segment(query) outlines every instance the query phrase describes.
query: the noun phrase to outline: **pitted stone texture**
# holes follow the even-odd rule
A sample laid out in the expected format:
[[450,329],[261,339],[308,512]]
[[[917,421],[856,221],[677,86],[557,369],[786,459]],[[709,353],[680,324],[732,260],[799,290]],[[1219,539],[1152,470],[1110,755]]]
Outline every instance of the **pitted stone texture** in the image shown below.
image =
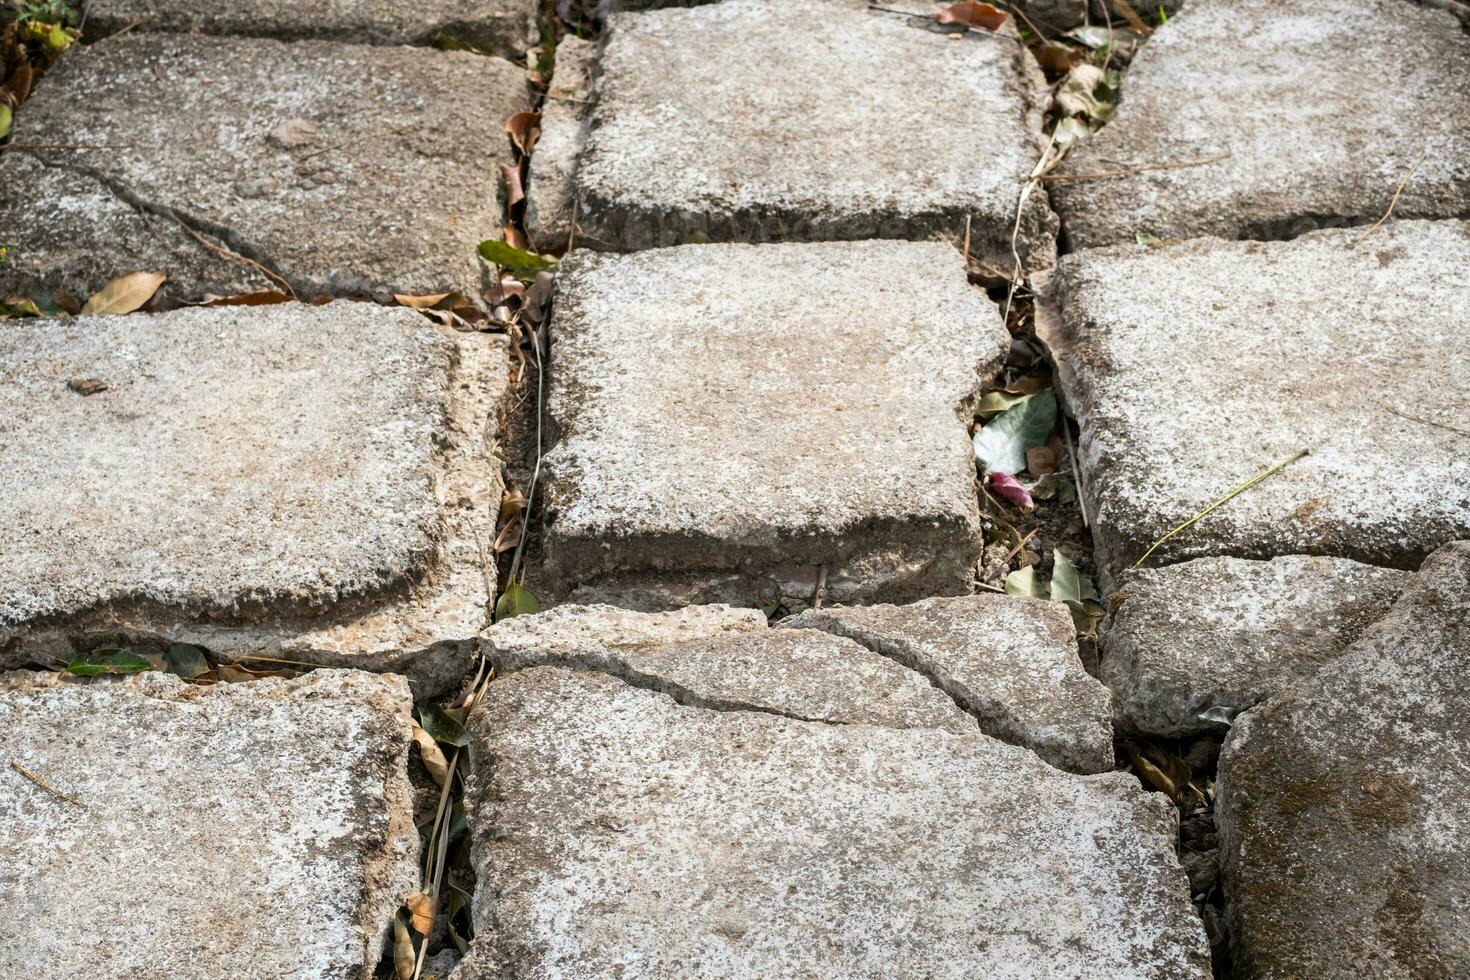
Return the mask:
[[1054,766],[1078,773],[1098,773],[1114,768],[1110,697],[1107,689],[1086,673],[1080,661],[1072,618],[1064,605],[1026,598],[983,594],[960,597],[931,599],[903,606],[836,607],[807,612],[782,622],[786,626],[818,629],[842,636],[924,674],[978,719],[985,734],[1031,749]]
[[1411,574],[1329,557],[1286,556],[1263,562],[1229,558],[1207,558],[1127,574],[1111,598],[1112,612],[1103,632],[1100,679],[1112,689],[1117,724],[1126,731],[1164,737],[1183,737],[1222,728],[1220,724],[1202,719],[1200,714],[1219,706],[1237,712],[1249,709],[1321,670],[1386,613]]
[[899,728],[930,727],[965,733],[976,731],[976,722],[923,676],[844,638],[769,629],[761,611],[720,606],[699,606],[663,613],[638,613],[607,606],[562,606],[545,613],[502,621],[483,633],[482,650],[502,674],[535,666],[559,666],[607,673],[638,687],[670,694],[678,703],[718,710],[753,710],[804,720],[844,724],[860,723]]
[[[524,71],[496,58],[425,49],[133,33],[74,51],[45,79],[16,120],[17,143],[104,145],[107,151],[37,150],[50,164],[100,180],[108,194],[146,210],[160,240],[150,248],[168,248],[180,222],[284,277],[302,297],[455,291],[477,296],[482,280],[476,245],[502,227],[502,210],[496,196],[498,165],[509,161],[504,121],[529,105]],[[6,235],[28,259],[61,276],[75,267],[74,246],[51,223],[52,206],[33,200]],[[193,248],[167,263],[179,296],[190,300],[234,289],[241,271],[215,281],[213,265],[201,267]],[[121,235],[87,266],[121,274],[145,267]],[[122,206],[97,204],[100,220]]]
[[1470,800],[1465,791],[1470,754],[1470,542],[1461,541],[1432,554],[1393,610],[1336,662],[1293,690],[1242,716],[1227,741],[1221,758],[1218,807],[1224,881],[1237,977],[1376,977],[1395,979],[1470,976]]
[[1470,131],[1459,122],[1470,114],[1470,39],[1450,14],[1393,0],[1191,0],[1140,49],[1125,77],[1123,101],[1110,125],[1077,145],[1057,174],[1081,174],[1192,161],[1228,154],[1227,159],[1179,169],[1150,171],[1122,178],[1053,182],[1049,188],[1073,248],[1133,241],[1139,231],[1167,239],[1201,237],[1284,239],[1318,227],[1372,223],[1386,212],[1399,184],[1412,173],[1393,209],[1398,218],[1470,217]]
[[89,37],[104,38],[132,25],[134,30],[267,37],[285,40],[320,39],[382,45],[423,44],[443,35],[510,58],[518,57],[537,35],[537,0],[329,0],[304,4],[297,0],[232,0],[228,4],[209,0],[92,0],[88,10],[87,24]]
[[479,883],[476,945],[461,967],[460,980],[532,977],[855,977],[942,976],[1209,977],[1208,949],[1174,854],[1170,810],[1120,773],[1081,778],[1048,767],[1027,751],[975,734],[799,722],[759,713],[698,710],[602,676],[536,667],[497,681],[471,732],[475,769],[468,801]]
[[543,252],[564,250],[575,241],[572,233],[575,187],[574,180],[578,159],[585,143],[586,119],[593,91],[593,76],[600,47],[599,43],[568,36],[557,43],[554,73],[541,109],[540,136],[531,155],[526,193],[525,225],[535,247]]
[[1132,246],[1067,255],[1054,285],[1065,320],[1050,340],[1068,402],[1082,429],[1080,454],[1101,567],[1116,575],[1161,537],[1268,466],[1308,449],[1312,453],[1247,490],[1164,544],[1150,561],[1159,564],[1219,553],[1260,559],[1289,554],[1328,554],[1393,567],[1413,567],[1433,548],[1470,533],[1470,456],[1462,430],[1470,427],[1470,222],[1388,223],[1355,248],[1359,230],[1323,231],[1286,243],[1236,243],[1204,238],[1150,249]]
[[[425,650],[447,660],[460,675],[490,602],[476,540],[492,536],[501,487],[486,441],[492,433],[507,369],[503,342],[436,328],[414,311],[339,301],[325,306],[218,307],[139,316],[13,322],[0,336],[0,416],[8,420],[0,455],[0,666],[64,661],[76,646],[118,639],[198,642],[223,657],[312,653],[299,659],[395,669]],[[75,378],[97,378],[107,389],[85,397],[68,385]]]
[[[119,683],[63,683],[58,675],[19,673],[0,678],[0,824],[0,887],[10,912],[0,923],[5,976],[49,979],[178,976],[218,978],[372,978],[396,907],[418,884],[418,842],[407,770],[411,699],[403,679],[343,671],[320,671],[295,679],[200,687],[154,672]],[[22,776],[11,760],[84,805],[64,801]]]
[[615,604],[670,607],[712,601],[759,606],[780,598],[810,601],[823,563],[832,602],[967,593],[981,545],[973,455],[962,418],[1000,362],[1009,342],[993,303],[967,284],[961,254],[939,243],[867,242],[817,244],[688,246],[623,256],[574,253],[560,268],[554,321],[549,413],[561,439],[546,456],[547,566],[552,578],[587,602],[616,596]]
[[[947,38],[933,28],[933,4],[909,4],[924,17],[873,10],[862,0],[727,0],[702,6],[612,16],[601,64],[589,135],[577,174],[579,232],[589,246],[638,250],[698,240],[759,242],[942,237],[959,244],[970,221],[971,253],[996,268],[1012,268],[1012,235],[1021,188],[1039,157],[1038,76],[1028,55],[1008,27],[1002,36]],[[1018,245],[1024,267],[1052,266],[1056,223],[1042,194],[1032,194],[1022,215]]]

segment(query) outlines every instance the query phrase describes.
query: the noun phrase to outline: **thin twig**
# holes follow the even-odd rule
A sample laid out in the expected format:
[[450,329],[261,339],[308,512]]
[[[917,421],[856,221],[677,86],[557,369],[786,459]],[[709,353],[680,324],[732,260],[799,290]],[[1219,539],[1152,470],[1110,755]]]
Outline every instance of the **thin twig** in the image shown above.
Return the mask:
[[258,262],[238,253],[219,243],[212,241],[182,221],[176,219],[178,226],[197,240],[207,248],[223,256],[245,264],[254,268],[263,274],[281,285],[293,300],[299,301],[299,298],[287,280]]
[[239,656],[234,658],[234,662],[253,661],[276,663],[320,669],[331,669],[329,665],[293,660],[263,656]]
[[1205,165],[1231,158],[1231,153],[1227,152],[1222,154],[1195,160],[1161,164],[1154,164],[1115,170],[1075,174],[1068,173],[1043,175],[1039,179],[1045,181],[1063,181],[1114,178],[1134,176],[1142,173],[1173,170]]
[[21,765],[16,760],[10,760],[10,766],[26,778],[58,798],[83,808],[89,808],[87,804],[56,789],[39,776]]
[[157,15],[154,13],[148,13],[137,18],[113,34],[108,36],[102,40],[107,40],[123,36],[134,29],[151,20]]
[[1086,491],[1076,454],[1074,450],[1069,427],[1063,418],[1062,430],[1074,479],[1076,485],[1078,502],[1083,522],[1084,528],[1090,528],[1090,522],[1086,505]]
[[1450,425],[1423,418],[1398,410],[1387,404],[1380,404],[1382,408],[1390,413],[1415,422],[1446,430],[1465,437],[1470,438],[1470,431],[1460,429]]
[[819,569],[818,579],[814,594],[812,608],[819,611],[825,599],[828,569],[826,564],[822,564]]
[[95,144],[32,143],[8,143],[0,146],[0,151],[23,150],[38,150],[42,149],[57,150],[108,150],[131,149],[135,146],[131,144],[115,144],[111,145]]
[[1308,455],[1311,450],[1303,450],[1290,457],[1268,467],[1168,532],[1156,541],[1129,569],[1138,568],[1160,545],[1238,495],[1290,464]]
[[1019,253],[1018,239],[1026,202],[1032,192],[1038,185],[1039,178],[1059,163],[1066,150],[1061,151],[1054,157],[1050,156],[1056,145],[1056,138],[1054,130],[1038,161],[1023,187],[1018,198],[1011,240],[1011,249],[1014,264],[1010,274],[1002,322],[1009,329],[1009,317],[1017,286],[1023,275],[1022,265]]
[[[919,19],[935,24],[940,24],[932,14],[894,8],[870,2],[868,10],[882,12]],[[992,31],[977,27],[957,23],[953,25],[939,25],[943,26],[964,26],[964,33],[974,33],[982,36],[994,38],[1002,38],[1016,42],[1024,47],[1024,42],[1018,36],[998,31]]]
[[1003,565],[1007,563],[1021,551],[1027,543],[1039,533],[1040,527],[1034,529],[1023,538],[1014,546],[1008,552],[1000,562],[999,564]]
[[1398,184],[1385,213],[1359,237],[1354,241],[1351,247],[1354,249],[1370,236],[1389,219],[1408,181],[1416,174],[1427,158],[1427,150],[1421,156],[1412,169]]

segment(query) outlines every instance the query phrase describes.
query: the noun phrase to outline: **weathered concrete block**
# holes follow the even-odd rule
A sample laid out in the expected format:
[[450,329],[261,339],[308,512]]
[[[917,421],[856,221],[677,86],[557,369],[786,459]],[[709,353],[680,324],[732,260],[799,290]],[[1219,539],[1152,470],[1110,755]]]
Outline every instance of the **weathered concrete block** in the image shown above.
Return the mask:
[[1229,558],[1204,558],[1156,569],[1141,569],[1125,576],[1112,598],[1112,612],[1104,630],[1099,678],[1113,690],[1117,724],[1128,731],[1173,738],[1224,728],[1200,716],[1214,707],[1240,713],[1282,692],[1327,665],[1386,612],[1410,577],[1409,573],[1325,557],[1288,556],[1260,562]]
[[696,606],[663,613],[632,612],[610,606],[572,606],[499,622],[482,635],[482,650],[502,674],[535,666],[561,666],[610,674],[638,687],[669,694],[679,703],[718,710],[749,710],[820,722],[945,729],[965,733],[977,731],[976,722],[922,675],[849,640],[819,633],[770,630],[761,611],[720,606]]
[[1073,175],[1169,165],[1229,155],[1206,164],[1102,179],[1053,181],[1052,201],[1063,218],[1069,242],[1077,249],[1133,240],[1139,231],[1168,239],[1198,237],[1284,239],[1315,228],[1368,223],[1384,215],[1405,177],[1394,211],[1398,218],[1470,216],[1470,130],[1459,122],[1470,114],[1470,39],[1451,14],[1394,0],[1190,0],[1139,51],[1125,77],[1123,99],[1112,122],[1095,136],[1080,142],[1056,173]]
[[[418,888],[418,837],[407,770],[411,699],[402,678],[320,670],[302,678],[200,687],[154,672],[119,683],[65,683],[58,674],[15,673],[0,678],[0,818],[0,882],[9,912],[0,924],[7,975],[39,978],[177,976],[208,978],[373,978],[394,913],[405,896]],[[76,802],[61,799],[21,774],[17,764]]]
[[1110,695],[1105,687],[1086,673],[1079,658],[1074,625],[1066,606],[1039,600],[988,594],[926,600],[904,606],[834,607],[806,612],[782,622],[784,626],[821,629],[851,640],[919,671],[978,719],[985,734],[1031,749],[1054,766],[1078,773],[1104,772],[1114,768]]
[[[455,291],[477,296],[482,280],[476,244],[499,233],[502,208],[497,199],[498,165],[510,159],[503,122],[529,103],[523,70],[496,58],[424,49],[135,33],[71,52],[41,83],[16,120],[18,143],[101,145],[103,150],[34,150],[85,189],[39,188],[57,199],[34,198],[12,153],[0,162],[0,210],[27,282],[54,280],[82,297],[116,274],[156,268],[168,270],[174,294],[192,300],[261,281],[260,269],[219,251],[221,247],[272,270],[304,297]],[[101,251],[83,259],[68,232],[82,219],[93,226],[85,234]],[[9,262],[0,268],[0,294],[17,292]],[[56,222],[52,215],[77,213],[85,217]]]
[[479,883],[476,944],[460,968],[462,980],[545,976],[584,977],[960,976],[1209,977],[1208,949],[1174,853],[1172,813],[1161,796],[1141,793],[1135,780],[1119,773],[1079,778],[1047,766],[1029,752],[976,734],[804,722],[753,712],[695,709],[602,675],[535,667],[498,680],[472,726],[474,773],[468,797]]
[[711,600],[746,605],[811,601],[823,564],[831,601],[862,602],[968,592],[981,545],[973,455],[966,433],[967,412],[1009,345],[997,311],[983,293],[967,285],[960,253],[938,243],[871,242],[813,244],[688,246],[623,256],[576,253],[561,265],[554,318],[549,414],[560,441],[546,455],[546,569],[563,590],[589,600],[669,608]]
[[1413,978],[1470,975],[1470,800],[1465,791],[1465,773],[1470,770],[1470,676],[1465,656],[1470,647],[1470,542],[1461,541],[1432,554],[1394,609],[1335,662],[1301,685],[1242,716],[1226,742],[1221,759],[1217,811],[1221,834],[1223,876],[1237,976],[1251,978],[1292,976]]
[[[1012,33],[952,40],[935,29],[932,5],[909,4],[920,16],[874,10],[861,0],[726,0],[697,7],[615,15],[610,22],[585,151],[577,170],[580,233],[589,247],[640,249],[701,240],[750,242],[943,237],[960,244],[970,227],[972,253],[998,268],[1012,268],[1012,236],[1020,190],[1040,154],[1036,69]],[[1033,194],[1023,212],[1018,244],[1023,265],[1037,269],[1054,263],[1055,220],[1042,194]]]
[[[323,306],[218,307],[142,316],[15,321],[0,333],[0,415],[10,421],[0,454],[0,666],[54,662],[97,643],[193,641],[225,658],[262,655],[411,672],[421,682],[439,670],[461,676],[490,601],[477,541],[492,541],[502,486],[489,452],[508,370],[503,340],[439,329],[414,311],[341,301]],[[95,378],[106,390],[83,396],[70,382]]]
[[535,247],[544,252],[561,251],[574,241],[572,230],[574,216],[575,174],[577,162],[585,142],[587,113],[591,104],[593,77],[600,44],[569,36],[559,42],[556,49],[554,72],[541,111],[541,134],[530,159],[526,194],[525,225]]
[[1311,453],[1244,492],[1164,544],[1150,561],[1159,564],[1218,553],[1257,559],[1289,554],[1330,554],[1385,566],[1413,567],[1434,547],[1470,534],[1470,473],[1464,400],[1440,395],[1470,388],[1470,222],[1389,222],[1360,244],[1361,231],[1323,231],[1286,243],[1238,243],[1201,239],[1152,248],[1137,246],[1088,251],[1063,258],[1055,286],[1064,321],[1050,337],[1064,391],[1082,429],[1080,456],[1101,567],[1115,573],[1142,555],[1151,544],[1270,465],[1308,449]]
[[133,30],[265,37],[285,40],[322,39],[384,45],[425,44],[441,34],[510,58],[518,58],[539,34],[537,20],[538,0],[352,0],[348,2],[302,3],[297,0],[233,0],[228,4],[207,0],[92,0],[87,15],[88,36],[103,39],[131,25]]

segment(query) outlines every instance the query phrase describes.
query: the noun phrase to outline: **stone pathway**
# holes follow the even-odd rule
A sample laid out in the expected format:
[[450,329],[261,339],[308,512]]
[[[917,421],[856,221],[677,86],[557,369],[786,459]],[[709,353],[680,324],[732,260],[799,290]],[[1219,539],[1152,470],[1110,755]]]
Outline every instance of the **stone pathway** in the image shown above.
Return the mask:
[[[1470,555],[1470,36],[1449,13],[1399,0],[1186,0],[1126,62],[1117,114],[1037,182],[1052,91],[1018,32],[945,29],[921,0],[735,0],[585,3],[606,29],[556,44],[536,0],[329,3],[93,0],[86,38],[37,85],[0,160],[0,296],[89,296],[123,272],[166,272],[153,312],[0,321],[0,873],[0,957],[6,977],[628,977],[1426,977],[1470,974],[1467,637]],[[1034,519],[977,471],[971,434],[1052,365],[1065,415]],[[516,308],[477,245],[523,228],[536,251],[559,253],[549,317],[528,305],[503,334],[386,303],[445,292]],[[541,124],[522,188],[506,120],[535,107]],[[1070,556],[1103,587],[1099,606],[1063,571],[1069,519],[1096,549]],[[523,584],[548,608],[495,621],[497,596],[524,602]],[[1004,577],[1011,566],[1052,579],[1049,593]],[[1037,17],[1067,26],[1068,4],[1030,3]],[[465,874],[435,891],[452,846]],[[509,568],[529,492],[528,546]],[[1199,517],[1256,473],[1292,461]]]

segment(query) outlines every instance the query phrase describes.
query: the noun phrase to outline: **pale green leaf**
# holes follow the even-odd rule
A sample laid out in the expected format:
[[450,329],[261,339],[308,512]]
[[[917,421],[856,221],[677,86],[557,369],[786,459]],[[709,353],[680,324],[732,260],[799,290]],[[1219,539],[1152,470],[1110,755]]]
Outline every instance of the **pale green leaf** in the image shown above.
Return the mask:
[[520,249],[498,240],[487,240],[481,242],[478,248],[479,253],[485,260],[506,270],[517,276],[533,276],[536,272],[554,267],[556,263],[554,260]]
[[992,391],[984,396],[976,409],[976,413],[983,416],[994,415],[1004,411],[1031,398],[1035,394],[1012,394],[1000,391]]
[[1006,410],[975,433],[974,446],[976,457],[982,463],[987,474],[994,472],[1013,475],[1026,469],[1026,449],[1046,445],[1056,420],[1057,408],[1055,398],[1049,388]]
[[430,702],[419,709],[420,725],[424,731],[437,741],[453,746],[462,747],[468,744],[468,733],[461,723],[448,715],[443,708]]
[[1004,590],[1007,595],[1046,598],[1046,591],[1042,584],[1036,579],[1034,566],[1026,566],[1007,575],[1004,585]]
[[501,595],[496,604],[496,621],[523,615],[535,614],[541,611],[541,605],[535,595],[518,582],[512,582]]

